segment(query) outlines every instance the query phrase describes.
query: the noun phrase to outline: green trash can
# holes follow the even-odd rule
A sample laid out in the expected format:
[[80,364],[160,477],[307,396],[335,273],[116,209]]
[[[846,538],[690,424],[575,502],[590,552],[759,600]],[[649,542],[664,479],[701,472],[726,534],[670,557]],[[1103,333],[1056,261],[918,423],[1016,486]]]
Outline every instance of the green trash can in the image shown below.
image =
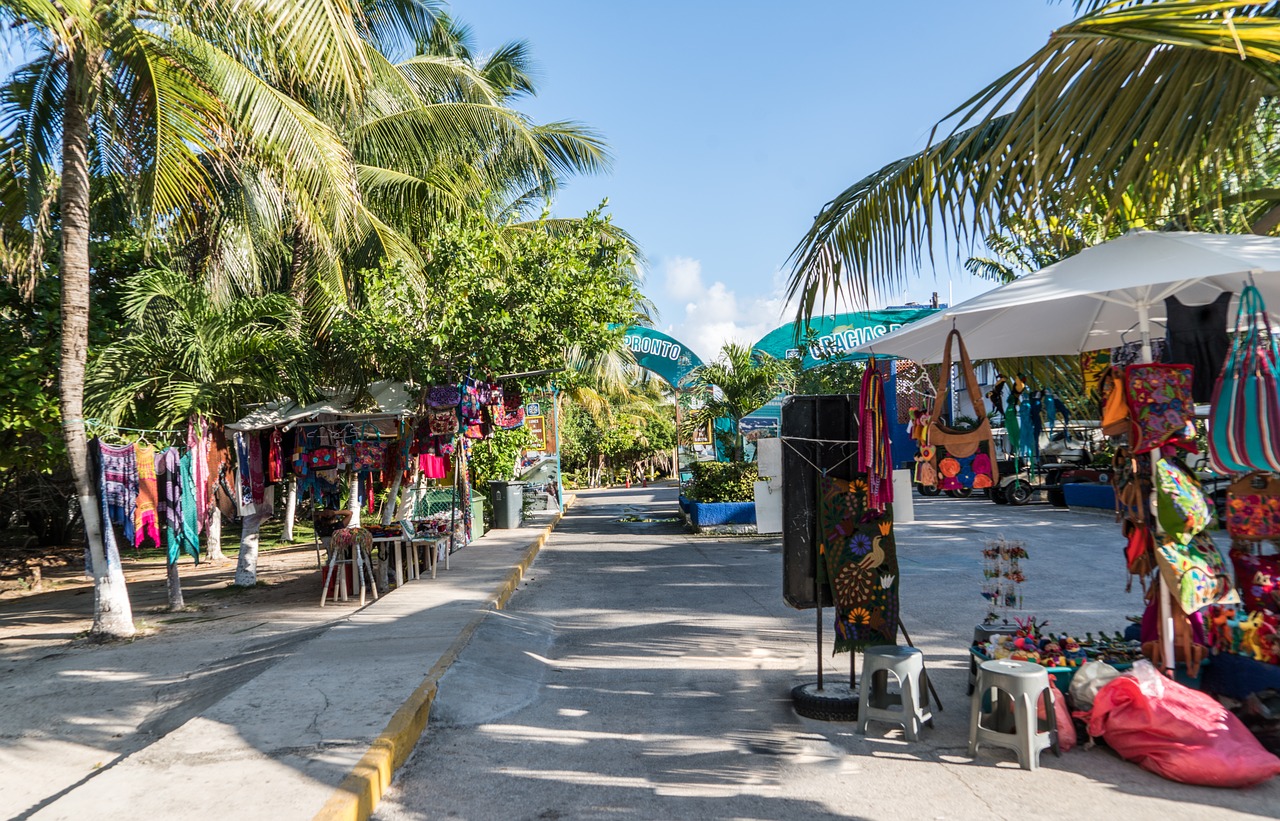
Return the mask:
[[493,529],[508,529],[517,527],[521,524],[523,501],[523,489],[524,483],[520,481],[491,480],[490,484],[494,515],[493,520]]

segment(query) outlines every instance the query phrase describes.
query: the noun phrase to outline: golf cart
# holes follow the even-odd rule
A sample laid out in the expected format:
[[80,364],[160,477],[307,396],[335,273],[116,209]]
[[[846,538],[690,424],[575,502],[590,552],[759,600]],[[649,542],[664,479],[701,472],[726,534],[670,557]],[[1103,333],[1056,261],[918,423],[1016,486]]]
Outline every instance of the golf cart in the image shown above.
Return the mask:
[[1025,458],[1006,458],[998,462],[1000,478],[996,486],[987,491],[989,498],[997,504],[1019,506],[1030,503],[1042,491],[1049,503],[1057,507],[1066,507],[1064,486],[1071,483],[1097,481],[1105,477],[1105,472],[1089,467],[1092,457],[1087,437],[1093,428],[1071,427],[1042,435],[1042,445],[1039,460]]

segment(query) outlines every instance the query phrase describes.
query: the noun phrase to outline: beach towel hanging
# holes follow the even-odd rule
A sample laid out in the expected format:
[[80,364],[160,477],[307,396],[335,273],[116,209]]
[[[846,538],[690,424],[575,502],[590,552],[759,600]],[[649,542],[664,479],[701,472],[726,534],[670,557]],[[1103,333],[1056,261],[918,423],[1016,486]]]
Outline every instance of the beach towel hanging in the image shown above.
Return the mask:
[[[959,331],[953,329],[948,335],[934,403],[929,419],[928,432],[928,444],[934,448],[933,463],[936,485],[940,490],[983,489],[994,486],[999,478],[991,426],[969,355]],[[960,356],[959,364],[965,380],[970,400],[978,419],[967,428],[949,426],[942,422],[949,392],[953,339],[958,345]]]
[[1234,328],[1242,329],[1234,338],[1230,353],[1217,379],[1210,404],[1208,456],[1211,469],[1219,473],[1237,473],[1255,470],[1280,471],[1280,356],[1265,304],[1256,287],[1249,285],[1242,290]]
[[879,516],[867,506],[867,483],[863,477],[852,482],[824,476],[820,479],[821,557],[836,605],[835,652],[866,649],[869,645],[896,645],[899,611],[898,588],[898,567],[892,525],[892,507]]

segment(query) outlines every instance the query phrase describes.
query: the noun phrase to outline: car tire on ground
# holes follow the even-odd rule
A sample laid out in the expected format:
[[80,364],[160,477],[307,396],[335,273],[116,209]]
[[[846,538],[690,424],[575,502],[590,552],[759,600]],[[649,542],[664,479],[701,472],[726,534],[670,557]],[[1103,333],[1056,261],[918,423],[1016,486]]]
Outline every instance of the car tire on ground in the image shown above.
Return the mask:
[[1020,506],[1025,505],[1031,501],[1034,491],[1030,483],[1023,479],[1015,479],[1006,486],[1004,494],[1009,504],[1015,506]]
[[847,684],[825,682],[823,691],[818,691],[816,681],[794,687],[791,692],[794,710],[802,717],[825,721],[856,721],[858,716],[858,703],[857,696]]
[[947,491],[947,495],[953,498],[969,498],[973,492],[972,488],[965,487],[965,488],[954,489]]
[[933,486],[917,485],[918,489],[922,496],[931,497],[939,495],[940,491],[937,486]]
[[998,484],[987,490],[989,497],[996,505],[1006,505],[1009,503],[1003,487]]

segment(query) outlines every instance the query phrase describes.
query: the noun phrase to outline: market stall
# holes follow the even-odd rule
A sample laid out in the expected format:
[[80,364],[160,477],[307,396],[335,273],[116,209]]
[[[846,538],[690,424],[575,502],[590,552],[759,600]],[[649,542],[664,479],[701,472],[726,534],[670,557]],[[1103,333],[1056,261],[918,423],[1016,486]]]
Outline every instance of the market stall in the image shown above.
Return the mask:
[[386,586],[392,564],[397,584],[416,577],[423,566],[434,576],[438,561],[448,567],[449,555],[469,543],[483,526],[475,527],[469,460],[472,443],[489,437],[494,429],[523,426],[523,401],[519,388],[467,378],[457,384],[438,385],[410,392],[403,383],[382,381],[359,393],[338,392],[306,406],[288,400],[265,405],[227,426],[235,454],[227,469],[227,483],[247,529],[254,529],[273,508],[272,486],[287,486],[290,501],[285,514],[291,515],[295,498],[309,501],[316,526],[317,549],[336,533],[357,529],[368,533],[368,550],[378,556],[376,583],[361,558],[363,538],[341,540],[345,555],[329,551],[321,601],[331,594],[344,599],[349,588],[363,597],[367,587]]
[[[1271,473],[1280,470],[1280,397],[1277,393],[1277,352],[1264,306],[1269,295],[1280,305],[1280,240],[1265,237],[1133,232],[861,346],[861,351],[950,364],[952,341],[960,342],[961,358],[1071,354],[1124,345],[1132,333],[1141,342],[1137,360],[1115,371],[1103,425],[1119,423],[1123,447],[1112,471],[1123,530],[1116,537],[1128,572],[1150,584],[1149,606],[1138,638],[1093,642],[1093,654],[1074,636],[1069,649],[1026,622],[976,641],[978,657],[1040,663],[1064,683],[1093,655],[1124,665],[1137,648],[1169,674],[1198,685],[1211,649],[1235,654],[1245,646],[1258,664],[1275,664],[1280,658],[1275,627],[1280,600],[1267,597],[1276,584],[1270,570],[1278,560],[1260,553],[1268,531]],[[985,417],[962,429],[947,427],[936,407],[926,420],[918,462],[919,477],[926,484],[990,487],[999,480],[997,464],[987,451],[993,435]],[[1211,519],[1206,498],[1182,454],[1196,449],[1196,405],[1208,404],[1208,456],[1214,470],[1250,481],[1229,496],[1228,533],[1236,572],[1235,585],[1209,530]],[[1166,362],[1155,362],[1156,327],[1164,328]]]

